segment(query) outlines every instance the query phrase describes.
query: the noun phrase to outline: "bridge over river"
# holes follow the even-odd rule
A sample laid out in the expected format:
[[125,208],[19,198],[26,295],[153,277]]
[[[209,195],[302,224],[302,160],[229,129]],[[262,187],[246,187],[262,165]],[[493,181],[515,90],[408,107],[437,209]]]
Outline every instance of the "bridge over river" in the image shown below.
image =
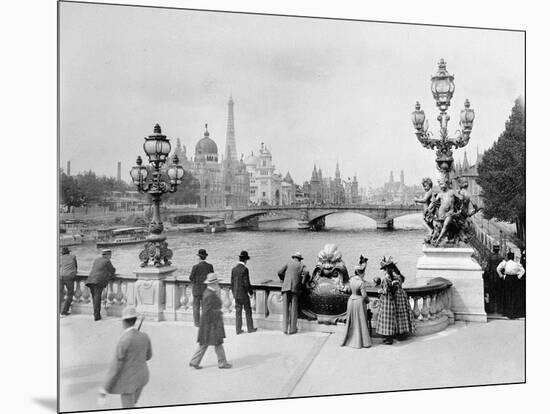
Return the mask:
[[230,207],[222,208],[169,207],[163,211],[163,217],[172,221],[177,221],[184,217],[199,217],[205,219],[223,219],[226,226],[230,228],[257,227],[259,216],[274,215],[297,220],[299,229],[318,230],[325,228],[325,217],[332,214],[347,212],[354,212],[370,218],[376,221],[377,228],[392,229],[395,218],[412,214],[417,214],[423,211],[422,206],[412,205],[385,205],[363,204],[326,204],[322,205],[295,205],[273,206],[253,206],[237,208]]

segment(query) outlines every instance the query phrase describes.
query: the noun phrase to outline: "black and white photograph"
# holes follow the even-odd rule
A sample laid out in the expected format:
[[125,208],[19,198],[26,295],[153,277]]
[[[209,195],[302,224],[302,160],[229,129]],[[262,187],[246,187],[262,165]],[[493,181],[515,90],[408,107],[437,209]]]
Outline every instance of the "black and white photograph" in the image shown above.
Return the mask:
[[496,30],[207,11],[59,2],[59,408],[61,412],[238,401],[525,382],[525,283],[527,278],[525,231],[525,33],[520,30]]
[[[18,184],[33,195],[32,210],[43,210],[56,235],[39,244],[39,216],[11,214],[25,236],[18,244],[36,274],[42,257],[48,257],[51,269],[41,271],[40,284],[52,305],[39,307],[21,290],[18,303],[47,318],[55,332],[56,355],[40,349],[41,338],[18,340],[34,357],[49,358],[51,389],[56,382],[57,397],[34,393],[34,405],[64,414],[73,412],[217,410],[289,410],[322,412],[325,398],[330,410],[373,410],[404,411],[392,401],[409,398],[408,408],[424,412],[471,404],[466,393],[486,394],[487,400],[463,411],[489,411],[491,396],[526,388],[538,363],[528,359],[528,342],[541,344],[527,329],[544,330],[544,321],[527,319],[545,314],[531,309],[540,299],[527,293],[538,288],[542,267],[527,266],[527,233],[533,250],[545,243],[531,237],[544,226],[543,210],[532,217],[536,202],[528,198],[527,151],[527,102],[533,104],[525,86],[546,83],[544,77],[528,83],[529,59],[528,32],[522,21],[419,19],[351,11],[317,12],[312,8],[247,7],[149,1],[123,4],[77,1],[55,1],[56,47],[56,138],[48,137],[48,163],[26,162],[23,144],[18,166],[27,166],[33,178]],[[42,175],[54,177],[49,204],[41,195]],[[18,328],[23,332],[41,324],[31,316]],[[544,159],[528,178],[543,178]],[[5,128],[26,133],[27,125],[16,123]],[[28,359],[17,363],[38,371]],[[33,255],[32,245],[44,251]]]

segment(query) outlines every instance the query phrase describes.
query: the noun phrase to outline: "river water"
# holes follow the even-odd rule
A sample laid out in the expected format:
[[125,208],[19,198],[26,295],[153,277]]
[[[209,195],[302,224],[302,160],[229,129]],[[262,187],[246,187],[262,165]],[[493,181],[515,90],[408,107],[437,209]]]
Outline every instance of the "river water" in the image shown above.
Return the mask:
[[[420,213],[395,219],[395,230],[378,230],[373,220],[354,213],[343,213],[326,217],[326,230],[318,232],[298,230],[296,221],[288,220],[260,222],[260,230],[231,231],[211,234],[205,233],[167,233],[168,246],[174,251],[173,263],[178,269],[175,275],[187,278],[192,267],[197,261],[196,253],[200,247],[206,249],[209,255],[207,259],[213,265],[218,277],[229,280],[231,268],[238,262],[238,255],[241,250],[247,250],[251,258],[248,264],[252,281],[257,283],[272,279],[278,281],[277,270],[297,251],[302,253],[306,265],[311,270],[316,264],[318,252],[328,243],[335,243],[342,253],[343,259],[351,273],[361,254],[369,258],[367,273],[368,278],[380,275],[379,264],[381,257],[391,255],[406,278],[414,278],[417,260],[422,255],[422,244],[425,233]],[[138,255],[142,248],[142,244],[113,247],[112,261],[119,274],[132,274],[139,266]],[[79,269],[86,271],[90,269],[93,261],[100,254],[94,242],[87,242],[81,245],[69,247],[78,259]]]

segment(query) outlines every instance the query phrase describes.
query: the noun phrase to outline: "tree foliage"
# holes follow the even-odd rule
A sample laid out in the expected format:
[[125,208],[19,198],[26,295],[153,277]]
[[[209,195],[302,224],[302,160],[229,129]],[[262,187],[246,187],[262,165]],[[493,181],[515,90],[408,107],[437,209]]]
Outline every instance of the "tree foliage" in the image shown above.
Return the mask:
[[68,206],[79,207],[83,205],[100,204],[104,204],[108,193],[114,191],[119,191],[123,192],[130,189],[128,185],[124,181],[105,176],[97,177],[95,173],[90,171],[73,176],[68,176],[62,170],[60,183],[61,191],[61,202]]
[[505,129],[491,148],[484,153],[478,169],[479,176],[476,180],[482,189],[481,196],[484,202],[484,217],[516,223],[518,238],[525,240],[526,182],[526,146],[525,107],[522,99],[518,98],[515,103],[510,116],[505,125]]

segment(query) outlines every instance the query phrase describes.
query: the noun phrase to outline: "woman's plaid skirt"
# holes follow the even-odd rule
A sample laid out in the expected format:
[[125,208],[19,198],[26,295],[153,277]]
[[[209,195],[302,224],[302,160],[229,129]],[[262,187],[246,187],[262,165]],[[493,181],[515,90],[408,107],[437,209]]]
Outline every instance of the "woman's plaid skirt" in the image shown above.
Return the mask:
[[414,318],[407,295],[402,288],[398,286],[393,297],[390,293],[380,295],[376,332],[380,335],[389,336],[405,334],[413,332],[415,328],[414,323]]

